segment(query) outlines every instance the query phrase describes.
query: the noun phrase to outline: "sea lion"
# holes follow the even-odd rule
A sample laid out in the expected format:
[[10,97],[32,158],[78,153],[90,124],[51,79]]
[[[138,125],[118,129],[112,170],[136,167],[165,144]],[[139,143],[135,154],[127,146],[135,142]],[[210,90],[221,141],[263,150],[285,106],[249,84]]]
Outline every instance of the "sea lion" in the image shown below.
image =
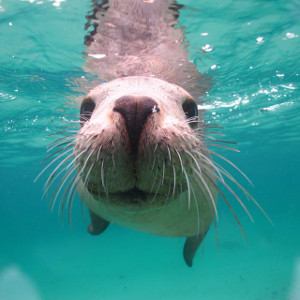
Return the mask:
[[103,231],[109,221],[137,229],[162,235],[190,237],[185,247],[185,258],[190,266],[194,253],[191,244],[200,243],[213,219],[215,202],[214,177],[206,147],[200,135],[195,131],[198,123],[193,123],[197,114],[197,107],[191,95],[180,87],[160,79],[141,76],[130,76],[104,83],[91,91],[83,101],[81,105],[82,127],[76,139],[75,153],[77,168],[79,174],[78,190],[81,198],[91,211],[92,223],[88,230],[93,234]]
[[183,35],[180,29],[175,28],[179,7],[174,1],[162,0],[145,1],[141,0],[109,0],[96,5],[89,20],[96,23],[92,35],[86,38],[88,58],[86,70],[95,74],[104,83],[92,89],[81,103],[81,113],[82,127],[76,139],[75,156],[81,156],[76,161],[80,179],[77,184],[80,197],[90,210],[91,222],[89,232],[93,234],[102,232],[110,222],[161,235],[188,237],[184,247],[184,257],[187,264],[191,267],[193,257],[198,246],[204,237],[215,215],[215,177],[203,138],[197,130],[204,124],[199,125],[198,112],[196,101],[204,90],[200,75],[193,64],[189,62],[186,50],[183,44]]
[[[197,102],[205,89],[204,79],[188,59],[182,32],[176,25],[179,5],[169,0],[110,0],[99,3],[94,0],[94,8],[87,22],[93,29],[86,39],[87,49],[86,71],[95,75],[97,79],[91,84],[93,87],[80,103],[80,128],[74,137],[62,138],[51,146],[58,155],[50,164],[66,155],[51,174],[46,183],[46,193],[54,179],[66,172],[52,202],[53,206],[67,181],[71,181],[63,194],[61,205],[62,209],[67,205],[71,210],[74,190],[78,190],[81,200],[89,208],[91,220],[88,230],[91,234],[97,235],[104,231],[110,223],[116,223],[136,229],[160,235],[186,237],[183,254],[187,265],[192,266],[193,258],[211,224],[218,216],[216,199],[218,193],[217,180],[229,191],[251,217],[249,212],[233,189],[225,182],[224,178],[228,179],[245,193],[247,193],[227,171],[213,162],[205,141],[205,127],[202,114],[198,111]],[[238,170],[236,166],[221,155],[217,156],[222,159]],[[223,197],[227,205],[232,209],[228,200]]]

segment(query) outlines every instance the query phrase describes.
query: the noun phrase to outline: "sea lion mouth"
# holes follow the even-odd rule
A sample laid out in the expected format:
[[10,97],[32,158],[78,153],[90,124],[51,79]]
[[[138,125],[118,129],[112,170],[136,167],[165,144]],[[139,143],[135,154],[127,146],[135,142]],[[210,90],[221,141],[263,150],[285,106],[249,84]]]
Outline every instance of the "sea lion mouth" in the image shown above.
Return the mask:
[[136,187],[133,188],[127,191],[123,192],[115,193],[111,195],[117,196],[125,202],[135,203],[148,201],[146,200],[149,199],[149,195],[153,195],[141,190]]
[[123,195],[124,197],[128,197],[137,198],[137,197],[141,198],[145,198],[146,194],[145,192],[141,190],[136,187],[133,188],[129,190],[124,192],[118,193],[119,194]]
[[154,194],[150,192],[146,192],[142,190],[137,187],[136,186],[126,191],[110,193],[100,192],[97,188],[95,184],[90,183],[86,185],[88,190],[94,197],[99,198],[106,198],[110,200],[112,199],[116,199],[119,201],[126,203],[142,203],[146,202],[154,197]]

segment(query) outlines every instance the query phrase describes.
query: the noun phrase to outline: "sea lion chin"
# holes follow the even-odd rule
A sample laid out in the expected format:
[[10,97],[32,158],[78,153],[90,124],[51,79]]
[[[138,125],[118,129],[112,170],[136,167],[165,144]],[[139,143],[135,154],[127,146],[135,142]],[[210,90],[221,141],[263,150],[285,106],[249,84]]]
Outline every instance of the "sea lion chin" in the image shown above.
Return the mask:
[[[81,103],[81,128],[77,135],[75,147],[76,167],[79,174],[78,190],[81,198],[91,211],[92,223],[88,230],[92,233],[102,231],[100,226],[106,226],[110,222],[161,235],[190,237],[186,248],[191,249],[190,243],[199,243],[207,231],[214,217],[215,194],[214,183],[214,174],[205,144],[201,135],[202,125],[199,121],[197,105],[191,95],[181,87],[156,78],[140,76],[134,76],[117,79],[99,86],[92,90]],[[186,250],[186,260],[190,264],[195,250]]]

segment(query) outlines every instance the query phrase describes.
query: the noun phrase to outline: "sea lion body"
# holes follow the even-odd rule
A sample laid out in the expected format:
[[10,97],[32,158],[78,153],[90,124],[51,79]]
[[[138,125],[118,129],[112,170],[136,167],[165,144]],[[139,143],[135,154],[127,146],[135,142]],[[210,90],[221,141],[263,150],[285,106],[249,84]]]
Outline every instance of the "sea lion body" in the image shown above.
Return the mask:
[[93,80],[80,80],[82,91],[87,93],[80,103],[80,129],[76,128],[74,136],[68,131],[66,136],[60,138],[49,147],[50,163],[43,169],[38,178],[48,169],[54,167],[45,184],[45,194],[49,194],[54,182],[61,180],[59,185],[51,196],[51,209],[62,195],[59,207],[62,214],[67,207],[71,219],[75,190],[79,192],[81,200],[89,209],[91,224],[87,227],[90,234],[97,235],[101,233],[112,223],[160,235],[186,237],[183,252],[184,260],[188,266],[192,266],[194,255],[214,220],[218,222],[217,196],[219,195],[229,209],[238,226],[243,229],[234,207],[226,196],[230,194],[251,220],[255,220],[239,195],[239,193],[256,205],[270,222],[273,223],[260,205],[225,167],[211,158],[215,157],[237,172],[251,185],[249,178],[232,162],[221,154],[207,147],[208,141],[212,147],[235,151],[239,151],[229,145],[233,142],[220,138],[221,133],[213,127],[213,132],[207,133],[212,127],[205,124],[202,113],[198,109],[197,102],[208,87],[207,82],[188,59],[182,32],[176,25],[178,10],[181,6],[170,0],[107,0],[100,2],[93,0],[94,8],[88,18],[87,27],[92,26],[92,30],[86,39],[87,51],[85,70],[92,75]]
[[75,165],[78,172],[76,184],[81,199],[90,210],[91,218],[90,233],[99,234],[112,222],[132,228],[160,235],[187,237],[184,249],[184,259],[190,267],[194,254],[209,228],[216,214],[216,196],[215,173],[204,141],[202,116],[198,112],[196,101],[204,91],[200,75],[193,64],[189,61],[183,42],[183,36],[181,30],[175,27],[177,15],[175,2],[166,0],[111,0],[96,6],[89,20],[90,24],[94,22],[93,34],[86,39],[87,46],[87,56],[86,71],[96,75],[98,79],[90,85],[94,86],[81,103],[81,128],[77,136],[75,146]]

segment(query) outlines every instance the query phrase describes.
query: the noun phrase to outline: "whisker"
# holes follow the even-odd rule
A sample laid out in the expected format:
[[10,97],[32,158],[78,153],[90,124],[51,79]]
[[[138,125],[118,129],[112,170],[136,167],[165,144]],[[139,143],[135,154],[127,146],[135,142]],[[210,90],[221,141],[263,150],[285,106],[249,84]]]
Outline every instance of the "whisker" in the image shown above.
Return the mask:
[[231,161],[222,155],[217,153],[213,151],[211,151],[211,154],[218,157],[227,163],[235,169],[249,184],[253,186],[253,183],[252,182],[246,174],[241,170]]
[[61,145],[62,143],[69,142],[73,140],[75,140],[75,136],[68,136],[64,137],[58,138],[56,140],[49,144],[47,148],[47,152],[49,152],[54,148]]
[[99,161],[100,156],[102,149],[102,145],[101,145],[98,150],[97,152],[96,161]]
[[65,155],[70,152],[74,150],[73,149],[74,148],[69,149],[63,153],[62,153],[52,160],[47,166],[42,169],[42,170],[37,176],[34,180],[34,182],[37,182],[39,179],[45,172],[47,170],[58,160]]
[[60,186],[58,189],[54,194],[55,195],[54,199],[50,201],[50,209],[52,212],[54,208],[57,201],[58,197],[62,190],[65,184],[69,178],[69,177],[75,170],[76,169],[72,168],[67,172],[66,173],[62,179]]
[[[66,205],[69,211],[69,206],[70,196],[71,192],[75,189],[75,187],[80,179],[79,172],[77,172],[72,179],[69,184],[66,188],[64,192],[62,197],[61,208],[61,209],[62,214]],[[76,164],[74,167],[75,170],[77,170]],[[70,224],[70,221],[68,217],[68,221]]]
[[[55,175],[56,173],[62,165],[63,165],[67,162],[68,162],[69,159],[74,156],[74,152],[73,152],[67,156],[62,160],[60,162],[52,171],[48,177],[48,178],[44,186],[45,186],[45,187],[49,185],[49,184],[53,179],[56,175]],[[61,174],[64,169],[59,173],[58,174],[58,175]]]
[[199,205],[193,188],[191,188],[191,192],[192,192],[195,205],[196,209],[196,219],[197,223],[196,221],[197,227],[196,226],[196,231],[199,235],[201,233],[201,229],[200,214]]
[[[159,176],[159,168],[156,168],[155,172],[155,176],[152,178],[154,178],[152,184],[150,192],[152,193],[154,188],[157,181],[157,177]],[[158,186],[157,186],[153,196],[151,200],[152,204],[154,202],[161,187],[161,183],[159,180]]]
[[[67,195],[66,193],[66,203],[68,210],[68,221],[70,225],[72,222],[72,211],[76,187],[80,180],[82,180],[81,175],[83,174],[84,170],[84,168],[81,168],[80,170],[74,178],[72,183],[71,183],[66,191]],[[75,168],[78,169],[80,167],[75,165]],[[86,149],[87,150],[89,149],[91,145]],[[64,197],[65,199],[65,194]]]
[[235,148],[226,146],[222,144],[210,143],[208,143],[209,145],[210,146],[219,148],[235,152],[239,153],[241,151]]
[[234,184],[241,190],[246,197],[248,199],[259,209],[264,216],[269,222],[269,223],[273,225],[273,223],[271,219],[266,212],[261,206],[249,192],[229,173],[224,169],[221,167],[220,166],[220,170],[223,174],[225,176]]
[[74,148],[75,143],[68,143],[67,145],[61,148],[57,149],[54,151],[50,153],[48,153],[48,154],[45,158],[44,160],[47,161],[51,159],[58,154],[61,153],[66,150],[72,148]]
[[116,169],[116,165],[115,160],[114,151],[111,155],[112,165],[113,165],[113,169]]
[[50,188],[52,184],[59,175],[66,170],[67,167],[71,166],[71,162],[66,168],[64,168],[60,171],[57,174],[57,172],[61,166],[67,162],[74,154],[72,153],[69,155],[59,163],[56,167],[51,173],[48,177],[44,185],[44,192],[42,198],[46,197]]
[[72,212],[74,200],[75,193],[76,187],[81,178],[78,176],[74,181],[70,190],[70,195],[68,197],[68,220],[69,224],[72,224]]
[[223,143],[228,144],[237,145],[237,142],[235,141],[228,140],[218,139],[214,138],[216,137],[208,136],[207,134],[206,138],[213,141],[214,142],[219,143]]
[[183,163],[183,162],[180,154],[178,150],[176,148],[175,151],[176,155],[177,154],[180,164],[182,173],[183,173],[183,168],[184,170]]
[[172,165],[173,173],[173,187],[172,196],[174,199],[176,192],[176,170],[174,165]]
[[106,194],[106,195],[108,194],[105,183],[104,176],[104,157],[101,162],[101,183]]
[[162,160],[163,164],[162,162],[162,174],[161,185],[163,185],[165,178],[165,162],[166,161]]
[[87,183],[91,172],[92,170],[95,166],[95,162],[92,164],[91,165],[89,169],[86,174],[85,178],[83,182],[83,183],[85,187]]
[[166,146],[167,148],[169,159],[169,161],[172,162],[172,158],[170,149],[168,145]]
[[153,156],[153,160],[151,168],[151,173],[153,171],[155,166],[156,160],[156,156],[153,155],[152,158]]
[[[81,179],[81,176],[84,172],[86,168],[88,162],[95,150],[92,151],[90,151],[90,152],[85,160],[85,161],[82,167],[75,178],[74,177],[73,183],[69,185],[68,189],[65,191],[69,193],[68,194],[67,198],[66,203],[68,207],[68,220],[71,225],[72,219],[72,211],[74,199],[75,194],[76,186]],[[88,144],[90,145],[82,151],[86,152],[89,151],[90,147],[91,149],[92,144]],[[88,139],[87,143],[91,143],[90,142],[92,139],[92,137]],[[78,166],[75,166],[76,169],[78,169]],[[76,161],[75,159],[75,163],[76,165]]]
[[[64,211],[67,200],[67,195],[70,187],[73,183],[75,179],[77,176],[77,171],[75,165],[73,168],[69,170],[70,174],[69,175],[70,183],[65,189],[63,194],[61,198],[59,209],[59,213],[62,217],[64,215]],[[70,179],[72,175],[74,176],[72,177],[74,178]]]
[[219,220],[218,212],[217,208],[216,203],[211,191],[204,178],[202,174],[201,169],[199,171],[195,169],[193,169],[193,173],[194,171],[200,180],[201,182],[201,183],[204,187],[206,191],[207,192],[211,202],[213,206],[215,216],[217,223]]
[[208,124],[209,123],[204,123],[204,128],[207,129],[224,129],[224,127],[220,125],[212,123]]
[[207,163],[213,168],[217,175],[218,175],[219,179],[220,180],[224,181],[224,179],[218,168],[215,164],[209,157],[205,155],[200,152],[196,153],[195,152],[193,153],[197,155],[198,157],[199,155],[200,161],[204,162],[203,161],[203,160]]
[[197,135],[201,137],[205,137],[206,139],[207,135],[212,135],[216,136],[225,137],[225,134],[221,132],[217,131],[211,131],[201,127],[199,127],[192,130],[197,133]]
[[76,136],[78,134],[78,130],[77,128],[72,129],[68,128],[70,129],[66,129],[58,130],[52,133],[47,134],[47,137],[59,136],[63,135],[64,139],[65,138],[73,136]]
[[[244,211],[248,216],[252,223],[253,222],[254,224],[254,220],[252,215],[249,211],[245,204],[244,203],[240,198],[233,190],[224,180],[224,182],[222,181],[221,183],[234,197],[241,206],[242,207]],[[220,171],[227,177],[223,172],[222,170]]]
[[189,179],[186,171],[184,167],[183,169],[183,174],[184,174],[187,186],[188,198],[188,209],[192,208],[191,207],[191,188]]
[[244,229],[240,220],[236,212],[233,207],[228,200],[226,196],[223,192],[216,184],[212,177],[208,174],[209,170],[207,169],[205,169],[205,173],[207,178],[210,182],[210,183],[214,188],[220,195],[226,205],[230,211],[236,222],[239,228],[242,235],[244,236],[246,235]]
[[197,168],[198,169],[193,168],[193,171],[196,172],[197,175],[205,189],[208,194],[214,209],[216,219],[217,223],[219,219],[218,214],[216,203],[214,198],[209,187],[204,179],[202,169],[199,164],[195,157],[193,156],[191,152],[187,151],[186,151],[189,156],[194,162]]

